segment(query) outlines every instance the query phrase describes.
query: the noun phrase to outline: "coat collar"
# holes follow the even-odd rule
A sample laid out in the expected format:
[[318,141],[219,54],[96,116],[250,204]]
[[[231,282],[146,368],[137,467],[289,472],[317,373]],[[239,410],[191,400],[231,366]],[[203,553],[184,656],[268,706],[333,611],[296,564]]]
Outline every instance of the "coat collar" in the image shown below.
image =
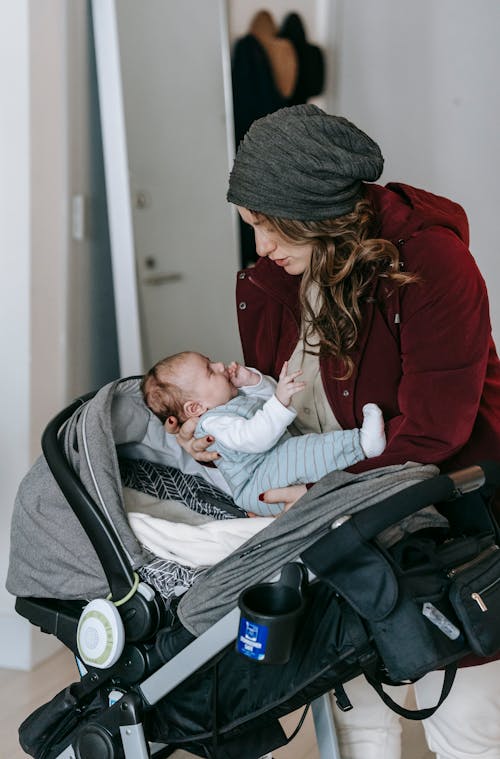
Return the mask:
[[288,274],[267,258],[260,258],[253,268],[248,269],[246,273],[249,280],[255,285],[263,290],[273,298],[291,310],[298,325],[300,324],[300,320],[299,293],[301,281],[301,276],[292,275]]

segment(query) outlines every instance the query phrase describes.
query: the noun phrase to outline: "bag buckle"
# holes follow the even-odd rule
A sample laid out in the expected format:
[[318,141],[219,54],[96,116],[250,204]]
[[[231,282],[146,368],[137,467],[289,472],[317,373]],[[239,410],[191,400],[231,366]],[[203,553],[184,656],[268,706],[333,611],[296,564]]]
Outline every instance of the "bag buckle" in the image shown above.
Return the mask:
[[353,707],[342,684],[338,684],[334,689],[334,693],[337,706],[343,712],[350,711]]

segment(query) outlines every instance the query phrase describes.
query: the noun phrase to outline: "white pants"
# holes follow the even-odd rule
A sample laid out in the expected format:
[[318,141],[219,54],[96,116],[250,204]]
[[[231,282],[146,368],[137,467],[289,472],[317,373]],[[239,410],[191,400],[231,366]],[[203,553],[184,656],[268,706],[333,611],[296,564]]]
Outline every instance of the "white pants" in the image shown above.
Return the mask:
[[[479,666],[459,669],[450,694],[432,717],[422,721],[429,749],[436,754],[437,759],[500,759],[500,660]],[[400,718],[386,706],[362,675],[344,686],[354,708],[343,714],[333,702],[333,712],[342,759],[401,759],[401,729]],[[413,687],[418,708],[424,708],[436,705],[441,689],[444,672],[431,672],[412,686],[383,687],[397,703],[403,705],[408,694],[408,688]]]

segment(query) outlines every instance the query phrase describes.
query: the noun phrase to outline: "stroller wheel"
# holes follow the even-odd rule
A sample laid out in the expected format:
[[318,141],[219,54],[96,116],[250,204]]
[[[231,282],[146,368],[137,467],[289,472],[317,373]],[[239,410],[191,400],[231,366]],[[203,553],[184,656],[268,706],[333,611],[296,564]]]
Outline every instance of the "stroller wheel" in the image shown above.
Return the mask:
[[116,759],[123,754],[118,754],[111,736],[104,728],[96,724],[89,724],[81,730],[77,737],[74,747],[76,759],[96,759],[97,756],[100,759]]

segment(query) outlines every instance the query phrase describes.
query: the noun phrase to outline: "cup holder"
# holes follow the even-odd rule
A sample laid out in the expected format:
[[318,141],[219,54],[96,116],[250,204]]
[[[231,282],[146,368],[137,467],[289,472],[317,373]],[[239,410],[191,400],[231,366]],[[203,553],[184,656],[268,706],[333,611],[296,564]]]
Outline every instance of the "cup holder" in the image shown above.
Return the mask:
[[241,614],[236,648],[238,652],[258,662],[276,664],[284,664],[289,660],[298,623],[305,606],[304,589],[307,575],[303,565],[296,563],[289,563],[283,568],[279,581],[275,582],[258,584],[246,589],[240,594],[238,603]]

